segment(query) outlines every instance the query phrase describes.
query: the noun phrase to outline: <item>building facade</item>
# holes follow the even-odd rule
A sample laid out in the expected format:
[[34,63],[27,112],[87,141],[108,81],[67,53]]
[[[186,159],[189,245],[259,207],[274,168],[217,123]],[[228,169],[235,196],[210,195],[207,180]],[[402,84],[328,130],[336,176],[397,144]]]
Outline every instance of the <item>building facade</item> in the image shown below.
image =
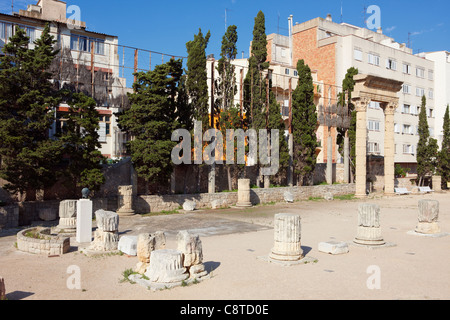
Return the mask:
[[[299,24],[292,25],[292,15],[290,19],[290,30],[287,39],[274,34],[268,36],[268,47],[271,54],[269,58],[271,62],[278,62],[289,63],[288,57],[292,56],[291,63],[293,65],[302,58],[317,74],[317,81],[323,82],[322,99],[324,105],[332,105],[337,103],[337,96],[342,90],[342,82],[349,68],[353,67],[358,69],[359,73],[400,81],[404,83],[402,90],[398,93],[399,105],[395,115],[395,163],[408,167],[414,172],[416,167],[416,148],[418,141],[418,117],[423,94],[427,99],[427,112],[430,131],[432,137],[438,137],[436,120],[441,111],[441,105],[436,105],[436,69],[435,62],[427,58],[412,53],[412,49],[383,34],[381,30],[373,31],[343,23],[334,23],[330,15],[326,19],[318,18]],[[384,119],[383,112],[378,103],[371,103],[368,109],[367,120],[368,139],[367,144],[368,154],[383,156],[384,144]],[[333,162],[341,163],[343,160],[337,149],[336,142],[336,129],[322,126],[318,130],[318,135],[322,140],[323,149],[322,153],[327,154],[327,144],[323,142],[331,135],[334,143],[332,145]],[[326,157],[319,155],[319,161],[326,161]]]
[[[45,26],[49,23],[51,35],[57,40],[56,47],[60,52],[53,62],[52,71],[54,77],[53,81],[61,88],[67,88],[75,92],[83,92],[95,99],[100,116],[99,131],[101,146],[100,150],[105,157],[116,159],[121,158],[124,152],[124,142],[126,138],[117,126],[117,120],[115,114],[124,106],[126,95],[126,80],[119,76],[118,36],[110,35],[86,30],[85,22],[66,19],[67,7],[65,2],[54,0],[39,0],[36,5],[29,5],[27,9],[11,15],[5,14],[0,14],[0,50],[13,34],[17,26],[25,29],[30,40],[29,48],[33,49],[35,40],[39,38]],[[64,114],[68,109],[68,105],[62,104],[54,111],[55,117],[55,123],[49,133],[50,137],[61,131],[64,126]]]

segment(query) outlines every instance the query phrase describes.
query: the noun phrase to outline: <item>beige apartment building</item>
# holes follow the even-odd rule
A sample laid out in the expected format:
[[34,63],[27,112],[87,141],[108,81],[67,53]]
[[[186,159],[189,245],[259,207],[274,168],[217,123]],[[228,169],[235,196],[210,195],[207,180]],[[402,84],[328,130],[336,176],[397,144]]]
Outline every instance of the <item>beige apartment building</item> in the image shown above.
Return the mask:
[[[329,14],[326,19],[318,18],[302,23],[293,25],[293,17],[289,17],[289,36],[282,36],[275,34],[268,35],[269,62],[293,66],[302,58],[316,73],[316,81],[322,83],[322,104],[327,105],[337,104],[337,96],[342,90],[342,82],[348,69],[355,66],[361,74],[371,75],[403,82],[403,89],[398,93],[399,105],[395,115],[395,162],[414,171],[416,166],[416,149],[418,141],[418,116],[423,94],[427,99],[427,113],[431,136],[438,137],[438,124],[436,120],[442,112],[442,103],[437,105],[435,92],[439,90],[438,97],[446,89],[436,87],[436,63],[429,58],[413,54],[412,49],[383,34],[381,30],[373,31],[344,23],[335,23]],[[384,156],[384,114],[377,103],[371,103],[367,115],[367,127],[368,133],[367,146],[368,154]],[[323,149],[318,160],[326,163],[327,145],[324,141],[331,135],[336,142],[336,129],[320,126],[317,135],[322,141]],[[342,158],[334,142],[332,145],[333,163],[343,163]]]
[[[49,24],[51,33],[57,41],[56,47],[61,51],[55,59],[53,69],[55,76],[54,82],[58,83],[60,88],[70,87],[77,92],[84,92],[94,97],[98,104],[97,108],[100,115],[100,128],[99,132],[102,154],[109,158],[118,159],[124,154],[124,137],[117,126],[115,114],[123,105],[123,99],[126,92],[126,80],[120,77],[119,69],[118,36],[105,34],[87,30],[84,22],[66,18],[67,14],[67,6],[65,2],[54,0],[39,0],[36,5],[29,5],[27,9],[11,15],[7,14],[0,14],[0,50],[14,33],[17,25],[25,30],[30,38],[29,48],[33,48],[33,42],[40,36],[45,25]],[[55,123],[48,135],[52,136],[61,130],[64,125],[64,114],[68,109],[68,105],[62,104],[55,111]]]

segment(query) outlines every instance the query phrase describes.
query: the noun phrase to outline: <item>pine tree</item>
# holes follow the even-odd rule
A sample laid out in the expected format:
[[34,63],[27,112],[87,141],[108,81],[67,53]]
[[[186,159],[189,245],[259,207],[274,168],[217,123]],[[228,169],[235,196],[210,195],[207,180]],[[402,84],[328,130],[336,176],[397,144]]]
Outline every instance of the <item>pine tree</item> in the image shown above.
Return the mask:
[[317,159],[316,152],[318,145],[316,134],[317,126],[317,118],[316,107],[314,103],[314,87],[310,67],[304,63],[304,60],[298,60],[297,69],[299,78],[297,88],[293,91],[292,106],[292,124],[293,130],[294,152],[293,162],[294,164],[294,171],[297,176],[297,185],[307,184],[312,186],[313,180],[312,178]]
[[50,34],[48,24],[44,29],[40,38],[36,40],[34,49],[28,49],[29,39],[26,35],[25,31],[17,27],[15,32],[3,49],[4,54],[0,59],[0,155],[2,162],[0,177],[9,182],[5,187],[12,192],[18,192],[23,195],[27,190],[38,190],[52,185],[56,182],[57,172],[54,168],[59,164],[62,154],[62,145],[60,141],[49,139],[48,134],[53,122],[53,111],[60,101],[58,93],[51,83],[52,75],[47,71],[58,51],[54,49],[55,40]]
[[435,164],[434,159],[437,153],[436,146],[438,145],[433,142],[435,141],[430,140],[429,126],[428,125],[426,107],[426,97],[422,96],[422,102],[419,117],[418,131],[419,133],[419,141],[417,147],[417,172],[419,181],[419,185],[422,185],[424,180],[427,175],[432,175],[435,170]]
[[182,61],[173,59],[168,62],[157,66],[153,71],[136,73],[137,80],[133,85],[134,93],[129,95],[131,105],[130,109],[118,114],[119,127],[129,132],[133,138],[128,145],[137,174],[147,182],[160,184],[161,189],[166,186],[173,171],[173,165],[171,161],[171,152],[176,143],[171,141],[172,132],[179,128],[177,117],[177,95],[179,83],[182,76]]
[[206,67],[206,55],[205,51],[209,42],[210,36],[210,31],[204,37],[200,28],[199,33],[194,36],[194,40],[187,42],[186,45],[188,55],[187,62],[187,72],[186,89],[188,93],[194,113],[194,119],[198,121],[202,121],[202,129],[204,133],[210,126],[209,120],[208,99],[209,99],[207,79],[208,79]]
[[246,127],[257,130],[266,128],[267,111],[266,84],[264,73],[268,68],[269,64],[267,61],[267,38],[265,28],[265,17],[262,11],[259,11],[255,19],[253,34],[253,38],[251,46],[251,55],[249,59],[249,68],[244,81],[244,110],[246,114]]
[[105,178],[102,172],[101,162],[105,160],[100,151],[101,146],[98,133],[99,125],[99,114],[96,108],[96,103],[94,99],[82,93],[76,93],[68,99],[69,110],[66,116],[66,125],[59,138],[64,144],[64,153],[70,155],[69,163],[65,170],[65,179],[69,185],[76,186],[81,188],[85,187],[93,191],[99,190],[101,185],[105,182]]
[[443,138],[441,150],[439,154],[439,173],[442,178],[442,187],[447,190],[447,183],[450,182],[450,124],[449,105],[447,105],[446,111],[444,116],[443,133]]

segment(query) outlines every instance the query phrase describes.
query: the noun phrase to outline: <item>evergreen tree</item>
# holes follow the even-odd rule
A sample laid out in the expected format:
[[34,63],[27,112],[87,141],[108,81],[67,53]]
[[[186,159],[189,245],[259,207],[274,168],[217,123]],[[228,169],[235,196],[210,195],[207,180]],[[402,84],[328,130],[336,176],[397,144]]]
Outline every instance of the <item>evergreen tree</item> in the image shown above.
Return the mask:
[[171,161],[171,152],[176,143],[171,141],[172,132],[179,128],[177,117],[177,102],[176,98],[182,73],[182,61],[172,59],[168,63],[156,66],[153,71],[136,73],[137,80],[133,85],[134,93],[129,95],[131,105],[130,109],[118,114],[118,120],[120,128],[129,132],[133,137],[129,144],[129,148],[136,171],[146,182],[157,183],[163,187],[167,185],[173,169],[173,165]]
[[266,128],[267,110],[266,83],[264,73],[268,68],[269,64],[267,61],[267,38],[265,28],[265,17],[262,11],[259,11],[255,19],[253,34],[253,39],[251,45],[251,55],[249,59],[249,68],[244,81],[244,110],[246,114],[246,127],[257,130]]
[[219,114],[222,110],[226,110],[230,108],[235,107],[234,98],[237,89],[235,73],[235,66],[230,62],[235,59],[237,54],[237,42],[238,38],[236,25],[233,25],[228,27],[227,31],[223,37],[221,51],[221,57],[218,61],[217,70],[219,74],[219,79],[216,81],[215,86],[217,99],[215,105],[218,107],[214,113]]
[[298,60],[297,69],[299,78],[297,88],[294,90],[292,100],[292,124],[293,130],[294,152],[293,162],[294,164],[294,171],[297,176],[297,185],[312,185],[313,181],[312,177],[315,167],[317,159],[316,152],[318,145],[316,134],[318,123],[316,109],[314,102],[314,87],[310,67],[304,63],[304,60]]
[[105,160],[100,151],[101,146],[98,133],[99,125],[99,114],[96,108],[96,103],[94,99],[82,93],[76,93],[68,100],[69,110],[66,116],[66,125],[63,132],[60,136],[60,140],[64,143],[64,153],[70,155],[69,163],[65,171],[65,180],[74,186],[81,188],[86,187],[93,191],[99,190],[100,186],[105,182],[105,178],[102,172],[101,162]]
[[442,178],[442,187],[447,190],[447,183],[450,182],[450,124],[449,105],[447,105],[446,111],[444,116],[443,133],[443,137],[442,146],[441,150],[439,154],[439,173]]
[[356,115],[354,106],[352,102],[352,94],[354,90],[355,83],[354,78],[359,72],[357,68],[351,67],[347,71],[342,83],[342,92],[338,96],[338,102],[341,107],[347,106],[348,113],[344,116],[348,116],[348,120],[349,127],[347,128],[337,127],[337,144],[339,147],[339,152],[342,156],[344,153],[344,143],[345,133],[347,132],[349,137],[350,159],[350,167],[354,177],[355,171],[355,167],[356,157],[355,153],[356,143]]
[[198,121],[202,121],[202,128],[204,133],[210,126],[209,120],[208,99],[209,99],[207,79],[208,79],[206,67],[206,55],[205,51],[207,47],[210,37],[210,31],[204,37],[200,28],[199,33],[194,36],[194,40],[187,42],[186,45],[188,55],[187,62],[187,72],[186,89],[190,98],[191,103],[194,114],[194,119]]
[[419,117],[418,131],[419,133],[419,141],[417,147],[417,172],[419,181],[419,185],[422,185],[425,177],[434,173],[435,169],[435,165],[434,158],[436,155],[436,144],[430,138],[429,128],[427,119],[426,98],[427,97],[423,96],[422,101]]
[[4,54],[0,59],[0,155],[2,162],[0,170],[0,177],[8,181],[6,188],[12,192],[18,192],[23,195],[27,190],[37,190],[53,185],[57,176],[55,168],[59,163],[62,155],[62,142],[48,138],[48,134],[53,122],[53,111],[59,103],[58,93],[51,83],[52,75],[48,70],[53,59],[59,53],[54,48],[55,40],[50,34],[48,24],[44,29],[40,38],[36,40],[34,49],[28,49],[29,39],[26,35],[25,31],[17,27],[15,34],[9,40],[3,49]]

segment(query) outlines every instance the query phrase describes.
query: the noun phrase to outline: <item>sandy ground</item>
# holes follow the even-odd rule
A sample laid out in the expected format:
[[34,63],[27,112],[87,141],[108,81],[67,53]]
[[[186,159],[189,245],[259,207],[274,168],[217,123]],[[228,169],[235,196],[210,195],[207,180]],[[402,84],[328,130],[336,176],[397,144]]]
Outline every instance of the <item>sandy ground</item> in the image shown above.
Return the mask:
[[[205,265],[212,277],[197,284],[154,292],[139,285],[121,281],[123,271],[134,267],[138,261],[136,257],[121,255],[88,256],[80,251],[82,246],[71,239],[71,252],[62,256],[52,258],[20,252],[14,246],[17,230],[4,230],[0,235],[0,276],[4,278],[8,300],[202,300],[394,300],[433,300],[450,298],[450,235],[434,238],[408,234],[417,225],[418,201],[424,198],[440,200],[440,210],[439,223],[443,233],[450,232],[450,192],[438,194],[372,198],[364,201],[381,205],[381,222],[384,239],[394,246],[375,249],[370,249],[351,244],[356,233],[357,221],[357,209],[362,200],[344,201],[303,201],[292,204],[281,204],[255,207],[250,209],[229,209],[163,216],[121,218],[119,228],[121,234],[137,235],[142,232],[167,231],[167,248],[176,248],[175,235],[178,230],[192,230],[201,236]],[[299,213],[302,219],[302,247],[308,257],[316,258],[318,262],[288,267],[272,264],[257,258],[269,254],[273,244],[273,216],[277,213]],[[321,253],[317,249],[319,242],[332,240],[350,242],[350,253],[336,256]],[[67,282],[72,275],[71,266],[75,266],[80,272],[81,290],[67,288]],[[370,289],[366,284],[378,275],[380,288]]]

